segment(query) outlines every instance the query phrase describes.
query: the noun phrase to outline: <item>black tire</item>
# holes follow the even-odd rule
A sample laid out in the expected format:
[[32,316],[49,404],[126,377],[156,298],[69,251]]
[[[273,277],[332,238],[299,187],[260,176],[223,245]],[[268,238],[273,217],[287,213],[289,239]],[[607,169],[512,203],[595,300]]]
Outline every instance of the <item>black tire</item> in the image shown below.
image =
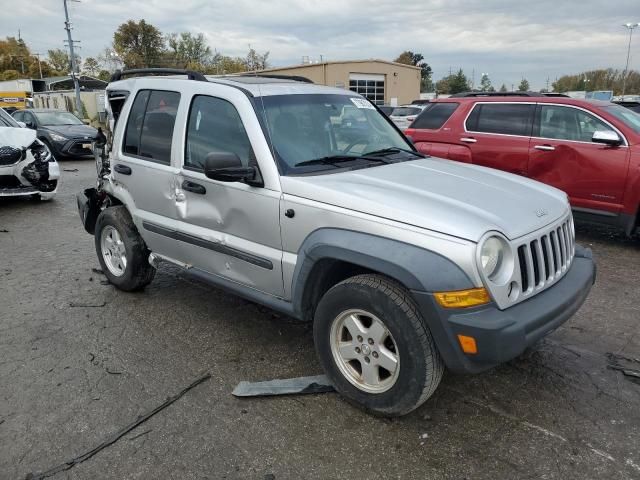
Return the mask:
[[[97,255],[103,272],[111,284],[124,291],[136,291],[142,289],[151,282],[154,277],[156,270],[148,261],[150,252],[135,226],[127,209],[123,206],[108,207],[100,213],[96,221],[94,237]],[[108,227],[113,227],[118,233],[123,243],[127,262],[122,275],[116,275],[108,267],[103,256],[101,241],[103,231]]]
[[[406,414],[417,408],[433,394],[443,375],[444,365],[428,328],[407,290],[400,284],[384,276],[375,274],[364,274],[349,278],[331,288],[321,299],[315,312],[314,325],[314,340],[318,356],[327,375],[338,392],[349,401],[373,413],[388,416],[398,416]],[[366,392],[349,381],[336,362],[331,348],[333,323],[346,311],[352,309],[362,310],[372,314],[382,321],[395,342],[399,359],[399,369],[395,382],[388,390],[378,393]],[[356,360],[362,365],[362,360]]]

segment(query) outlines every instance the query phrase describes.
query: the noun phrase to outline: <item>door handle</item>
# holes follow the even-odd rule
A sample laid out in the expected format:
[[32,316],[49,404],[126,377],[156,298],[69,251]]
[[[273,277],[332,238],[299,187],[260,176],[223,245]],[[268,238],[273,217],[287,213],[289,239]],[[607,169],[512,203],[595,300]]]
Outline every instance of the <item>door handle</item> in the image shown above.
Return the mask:
[[550,145],[538,145],[534,146],[535,149],[543,151],[554,151],[555,149],[555,147]]
[[460,138],[460,141],[467,143],[476,143],[477,141],[475,138],[471,137],[464,137]]
[[119,164],[114,165],[114,170],[118,173],[125,175],[131,175],[133,170],[129,167],[125,165]]
[[181,188],[186,191],[202,195],[206,194],[206,189],[203,185],[193,182],[186,180],[182,182],[182,184]]

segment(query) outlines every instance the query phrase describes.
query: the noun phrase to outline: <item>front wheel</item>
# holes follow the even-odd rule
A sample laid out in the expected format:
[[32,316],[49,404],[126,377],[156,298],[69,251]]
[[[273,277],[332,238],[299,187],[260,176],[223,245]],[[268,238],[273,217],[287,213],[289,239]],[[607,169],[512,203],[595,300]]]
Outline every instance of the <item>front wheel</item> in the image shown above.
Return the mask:
[[119,289],[126,291],[133,291],[142,289],[151,282],[155,274],[155,269],[149,264],[148,259],[150,253],[138,232],[126,208],[122,206],[108,207],[100,213],[97,219],[95,229],[95,245],[99,261],[103,272],[109,281]]
[[314,319],[314,340],[320,361],[337,391],[348,400],[357,404],[374,413],[389,416],[399,416],[410,412],[426,401],[435,390],[442,377],[444,366],[427,326],[406,289],[396,282],[381,275],[366,274],[349,278],[331,288],[319,302]]

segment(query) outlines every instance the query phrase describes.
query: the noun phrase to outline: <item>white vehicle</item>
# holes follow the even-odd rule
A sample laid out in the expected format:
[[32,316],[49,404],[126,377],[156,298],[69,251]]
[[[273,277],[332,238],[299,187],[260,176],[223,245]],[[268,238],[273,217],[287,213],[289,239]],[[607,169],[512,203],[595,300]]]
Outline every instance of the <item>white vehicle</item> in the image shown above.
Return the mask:
[[[428,399],[439,383],[445,367],[454,372],[475,373],[512,359],[567,320],[583,303],[596,277],[591,252],[575,244],[572,215],[566,194],[557,189],[496,170],[423,156],[369,100],[349,91],[281,77],[239,76],[216,77],[178,70],[155,69],[117,72],[107,88],[108,110],[114,126],[107,156],[99,157],[96,182],[77,196],[80,217],[87,232],[93,234],[98,259],[109,282],[124,291],[140,290],[153,280],[159,262],[167,262],[200,279],[298,319],[312,322],[318,359],[338,393],[369,410],[388,416],[407,414]],[[123,75],[151,74],[122,80]]]
[[389,117],[399,129],[403,130],[409,128],[410,125],[415,119],[424,109],[428,104],[420,105],[422,104],[414,104],[410,105],[407,105],[396,107],[391,113]]
[[50,199],[55,195],[60,174],[59,166],[46,146],[37,138],[34,130],[24,128],[2,109],[0,109],[0,197],[7,196],[33,196],[46,200]]

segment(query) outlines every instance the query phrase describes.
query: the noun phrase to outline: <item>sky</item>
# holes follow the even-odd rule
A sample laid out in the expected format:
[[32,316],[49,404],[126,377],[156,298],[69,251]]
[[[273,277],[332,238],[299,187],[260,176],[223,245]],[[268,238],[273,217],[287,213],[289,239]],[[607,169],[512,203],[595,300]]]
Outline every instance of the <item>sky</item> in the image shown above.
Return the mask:
[[[250,45],[260,52],[269,51],[272,67],[299,64],[304,55],[316,60],[342,60],[372,58],[392,60],[404,49],[422,53],[433,69],[435,81],[460,68],[478,85],[482,73],[487,73],[497,89],[502,83],[516,86],[524,76],[535,90],[542,88],[559,76],[597,68],[624,68],[627,54],[628,30],[622,27],[623,22],[640,22],[639,0],[481,0],[371,0],[365,1],[319,0],[82,0],[69,3],[74,40],[81,40],[81,57],[96,56],[112,42],[114,32],[120,24],[130,19],[144,19],[166,33],[187,31],[204,34],[211,47],[224,55],[244,56]],[[42,53],[54,48],[64,48],[64,13],[61,0],[0,0],[12,4],[9,15],[0,17],[0,35],[21,36],[33,50]],[[632,40],[630,68],[640,69],[640,27]]]

